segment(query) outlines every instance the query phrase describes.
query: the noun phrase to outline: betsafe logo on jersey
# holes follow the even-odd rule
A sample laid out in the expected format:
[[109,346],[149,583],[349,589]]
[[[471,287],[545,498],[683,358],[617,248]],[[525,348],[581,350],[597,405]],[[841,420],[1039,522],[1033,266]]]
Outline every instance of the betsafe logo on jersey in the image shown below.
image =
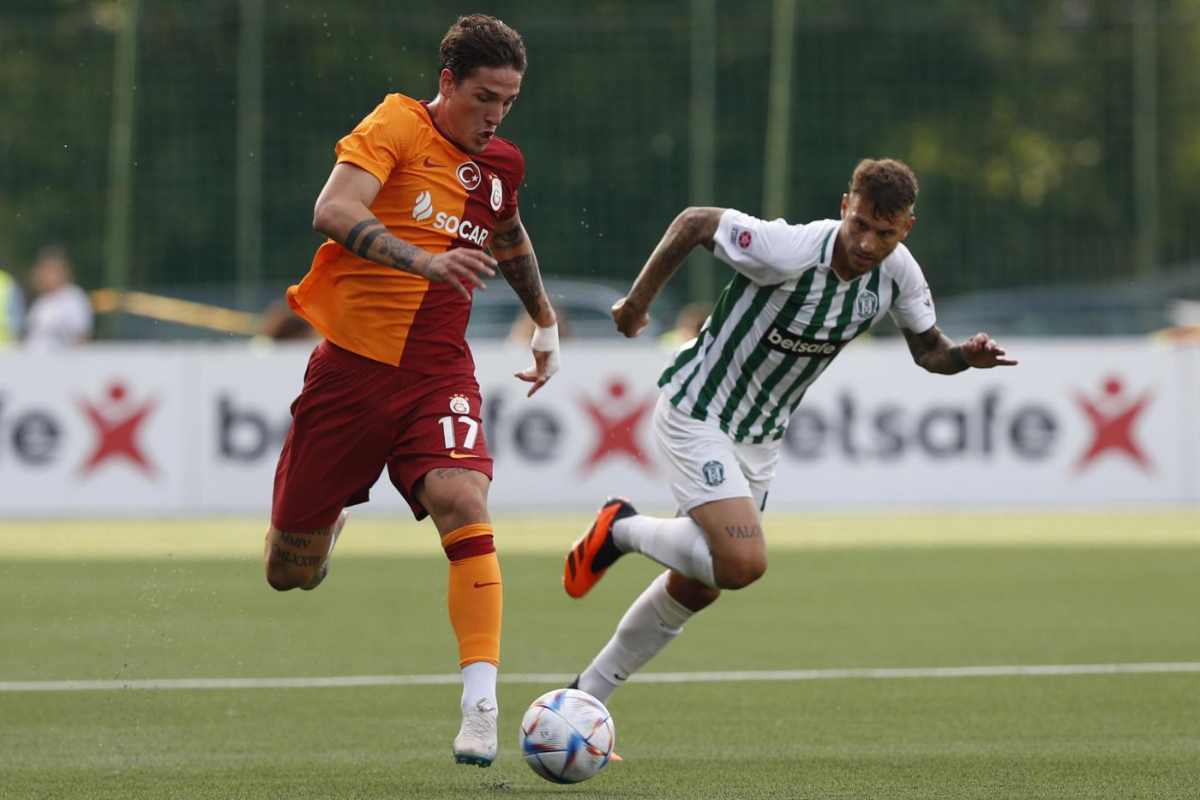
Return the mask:
[[769,330],[763,341],[768,348],[787,354],[794,354],[818,358],[831,358],[837,355],[845,344],[843,343],[817,340],[803,337],[785,329],[782,330],[776,326],[772,326]]

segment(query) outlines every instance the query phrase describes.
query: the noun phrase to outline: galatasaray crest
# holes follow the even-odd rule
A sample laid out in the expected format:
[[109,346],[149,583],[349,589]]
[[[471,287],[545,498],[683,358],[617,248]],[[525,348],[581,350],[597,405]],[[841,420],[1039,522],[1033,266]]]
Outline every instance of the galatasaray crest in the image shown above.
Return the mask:
[[503,189],[501,180],[498,176],[492,175],[491,180],[490,207],[495,212],[499,212],[503,204]]

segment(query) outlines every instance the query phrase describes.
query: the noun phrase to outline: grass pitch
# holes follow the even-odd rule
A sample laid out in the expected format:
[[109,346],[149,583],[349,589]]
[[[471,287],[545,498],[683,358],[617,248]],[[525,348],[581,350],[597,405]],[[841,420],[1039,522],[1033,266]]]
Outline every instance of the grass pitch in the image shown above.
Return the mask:
[[[1200,673],[629,684],[611,702],[623,762],[575,788],[546,784],[520,763],[515,732],[524,705],[551,685],[502,684],[501,756],[490,770],[455,766],[448,750],[457,725],[458,689],[452,685],[272,689],[0,691],[0,795],[6,798],[431,798],[568,796],[607,798],[1192,798],[1200,796]],[[696,617],[650,672],[1200,661],[1200,513],[1113,515],[767,516],[771,563],[766,578]],[[272,593],[261,576],[260,521],[0,522],[0,682],[453,674],[456,651],[445,613],[445,565],[431,527],[362,517],[351,521],[326,584],[313,593]],[[503,519],[497,525],[506,585],[505,672],[572,674],[586,663],[657,568],[636,556],[620,562],[586,600],[572,602],[560,589],[561,552],[587,520],[583,517]]]

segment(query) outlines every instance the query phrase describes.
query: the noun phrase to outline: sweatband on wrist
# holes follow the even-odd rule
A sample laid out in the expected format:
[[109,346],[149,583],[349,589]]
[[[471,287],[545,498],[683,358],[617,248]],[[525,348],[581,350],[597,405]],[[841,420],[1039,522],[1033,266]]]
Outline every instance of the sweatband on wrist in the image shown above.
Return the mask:
[[531,342],[531,349],[543,352],[551,352],[558,351],[559,347],[559,335],[557,323],[547,327],[540,327],[535,325],[534,331]]

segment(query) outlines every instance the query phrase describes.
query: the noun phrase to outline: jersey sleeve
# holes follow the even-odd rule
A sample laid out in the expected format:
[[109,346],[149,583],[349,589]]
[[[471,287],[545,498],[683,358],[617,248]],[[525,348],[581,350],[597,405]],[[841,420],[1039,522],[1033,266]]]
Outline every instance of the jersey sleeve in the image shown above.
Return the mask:
[[823,240],[828,243],[829,224],[816,222],[805,225],[791,224],[782,219],[765,221],[733,209],[728,209],[722,214],[714,240],[714,254],[758,285],[775,285],[794,279],[806,270],[820,263],[822,259]]
[[900,263],[894,278],[898,287],[898,292],[892,303],[890,314],[898,326],[918,334],[927,331],[936,324],[936,315],[930,290],[918,263],[902,244],[897,247]]
[[416,125],[413,116],[396,95],[389,95],[348,134],[338,141],[335,150],[338,163],[350,163],[370,173],[382,183],[386,182],[392,171],[406,160],[412,147]]

